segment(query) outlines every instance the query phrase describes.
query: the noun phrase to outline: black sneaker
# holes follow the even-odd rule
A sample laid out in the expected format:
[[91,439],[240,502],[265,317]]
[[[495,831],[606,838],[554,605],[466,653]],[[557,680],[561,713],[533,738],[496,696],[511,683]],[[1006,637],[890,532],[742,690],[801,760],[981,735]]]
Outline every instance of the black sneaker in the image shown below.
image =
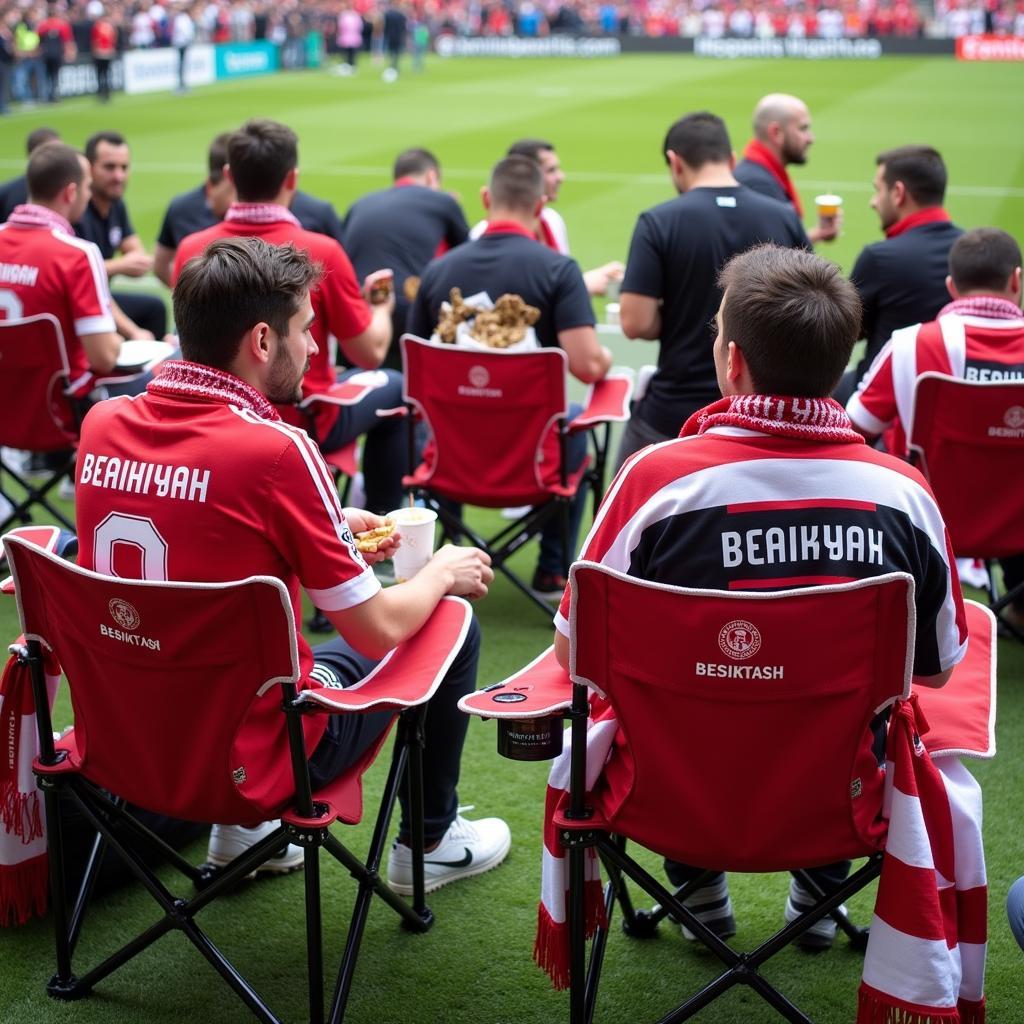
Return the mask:
[[549,573],[538,568],[533,575],[531,588],[536,595],[546,600],[560,600],[567,585],[567,578],[559,573]]

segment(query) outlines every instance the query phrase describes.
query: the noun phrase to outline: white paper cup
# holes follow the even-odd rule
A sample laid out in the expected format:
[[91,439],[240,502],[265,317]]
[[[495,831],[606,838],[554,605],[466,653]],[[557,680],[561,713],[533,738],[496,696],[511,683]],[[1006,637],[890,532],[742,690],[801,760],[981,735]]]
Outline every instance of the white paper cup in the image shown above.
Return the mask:
[[394,521],[401,538],[400,545],[393,555],[392,559],[396,580],[402,582],[409,580],[429,562],[434,550],[434,538],[437,515],[433,510],[417,507],[404,507],[389,513],[388,517]]
[[605,307],[605,313],[606,323],[610,325],[616,326],[620,325],[620,304],[616,302],[608,302]]

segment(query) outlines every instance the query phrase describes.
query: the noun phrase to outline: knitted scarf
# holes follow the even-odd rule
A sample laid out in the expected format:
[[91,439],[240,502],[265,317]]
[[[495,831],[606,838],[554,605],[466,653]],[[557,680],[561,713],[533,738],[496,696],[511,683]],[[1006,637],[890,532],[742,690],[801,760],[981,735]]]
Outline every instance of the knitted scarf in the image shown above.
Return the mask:
[[65,234],[73,236],[74,231],[70,223],[62,216],[49,208],[31,203],[17,205],[8,219],[8,223],[26,227],[47,229],[60,231]]
[[893,238],[917,227],[931,223],[945,223],[951,220],[948,213],[941,207],[930,207],[910,214],[884,229],[887,238]]
[[977,295],[957,299],[944,306],[939,312],[936,319],[951,313],[963,316],[970,316],[1000,320],[1020,320],[1024,315],[1020,307],[1013,301],[996,296]]
[[825,442],[852,443],[864,443],[864,438],[853,428],[843,407],[830,398],[806,398],[748,394],[723,398],[694,413],[683,426],[680,436],[684,437],[703,433],[715,427],[726,426],[739,427],[777,436]]
[[147,391],[157,395],[168,395],[174,397],[191,397],[224,402],[244,408],[264,419],[276,421],[281,419],[280,414],[265,396],[233,374],[205,365],[181,360],[164,363],[159,373],[147,386]]
[[747,144],[743,154],[744,158],[763,167],[769,171],[786,193],[787,197],[799,216],[803,216],[803,210],[799,195],[785,167],[772,150],[758,140],[754,139]]
[[[47,906],[48,870],[45,823],[32,766],[39,749],[29,667],[18,658],[24,651],[24,637],[9,647],[11,654],[0,678],[0,810],[0,927],[24,924],[31,916],[44,914]],[[60,678],[60,667],[48,657],[45,670],[48,696],[51,708]]]
[[296,227],[301,227],[301,223],[290,211],[287,207],[273,203],[251,203],[235,202],[230,205],[224,219],[230,222],[236,221],[252,224],[266,224],[282,222],[287,222]]

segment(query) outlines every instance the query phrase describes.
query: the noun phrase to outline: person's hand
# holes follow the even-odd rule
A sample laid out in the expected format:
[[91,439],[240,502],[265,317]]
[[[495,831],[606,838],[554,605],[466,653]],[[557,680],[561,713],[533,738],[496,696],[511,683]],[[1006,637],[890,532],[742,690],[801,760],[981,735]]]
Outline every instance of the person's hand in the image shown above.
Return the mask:
[[[342,510],[348,524],[353,534],[385,526],[386,517],[369,512],[365,510],[350,507]],[[397,529],[392,535],[377,541],[377,551],[373,553],[362,553],[362,557],[368,564],[372,565],[391,558],[402,542]]]
[[835,216],[819,216],[818,225],[808,233],[813,244],[822,241],[831,241],[838,237],[841,232],[843,221],[843,212],[841,208]]
[[494,577],[494,573],[490,566],[491,558],[483,551],[473,547],[448,545],[440,548],[433,556],[430,564],[440,566],[452,574],[453,580],[447,591],[448,594],[473,599],[485,596]]
[[606,294],[611,283],[621,281],[624,275],[625,267],[620,261],[613,261],[587,271],[583,274],[589,295],[602,296]]
[[117,260],[115,273],[131,277],[140,277],[150,272],[153,266],[153,257],[142,251],[133,251],[123,255]]
[[155,336],[152,332],[133,323],[126,325],[125,338],[133,340],[155,340]]

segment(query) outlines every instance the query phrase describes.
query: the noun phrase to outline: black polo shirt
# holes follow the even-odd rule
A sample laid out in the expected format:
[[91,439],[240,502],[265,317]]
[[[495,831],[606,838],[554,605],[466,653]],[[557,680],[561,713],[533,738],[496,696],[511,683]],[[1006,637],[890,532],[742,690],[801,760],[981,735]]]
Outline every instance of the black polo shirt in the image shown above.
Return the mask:
[[437,323],[441,303],[448,300],[452,287],[460,288],[464,298],[485,290],[493,301],[505,293],[517,294],[541,311],[540,320],[534,325],[540,345],[557,348],[559,332],[575,327],[595,325],[595,317],[581,272],[575,261],[557,253],[524,234],[500,231],[485,234],[475,241],[462,245],[430,263],[424,272],[419,290],[408,316],[407,329],[413,334],[429,338]]
[[431,260],[468,240],[469,229],[461,207],[451,195],[416,184],[403,184],[366,195],[352,205],[343,222],[342,244],[353,264],[360,282],[369,272],[390,267],[395,273],[396,306],[393,320],[396,339],[404,331],[410,302],[406,293],[406,282],[409,277],[418,278]]
[[341,223],[337,213],[330,202],[315,197],[301,191],[296,191],[290,205],[290,210],[299,221],[303,228],[335,239],[340,245],[343,236]]
[[23,175],[0,184],[0,222],[6,222],[16,206],[21,205],[28,202],[27,178]]
[[859,255],[851,273],[851,279],[860,293],[863,305],[861,337],[868,339],[865,354],[857,368],[858,378],[867,368],[895,330],[918,323],[932,321],[950,298],[944,282],[948,272],[949,250],[964,231],[949,221],[924,223],[894,237],[866,246]]
[[788,204],[790,200],[781,184],[769,170],[763,166],[745,158],[736,165],[733,173],[735,178],[743,185],[761,194]]
[[645,395],[632,411],[661,434],[675,436],[691,413],[720,397],[713,360],[714,320],[722,295],[717,283],[718,273],[729,258],[765,241],[787,247],[811,248],[806,235],[793,208],[742,186],[695,188],[641,214],[633,233],[622,290],[661,300],[662,322],[657,371]]
[[116,256],[124,239],[136,234],[123,199],[113,200],[107,216],[102,216],[92,201],[89,202],[79,222],[74,225],[76,235],[94,243],[98,246],[104,260],[112,259]]
[[173,198],[167,208],[157,239],[158,244],[175,251],[181,241],[186,237],[213,225],[219,220],[208,204],[206,196],[206,185],[202,184],[196,188]]

